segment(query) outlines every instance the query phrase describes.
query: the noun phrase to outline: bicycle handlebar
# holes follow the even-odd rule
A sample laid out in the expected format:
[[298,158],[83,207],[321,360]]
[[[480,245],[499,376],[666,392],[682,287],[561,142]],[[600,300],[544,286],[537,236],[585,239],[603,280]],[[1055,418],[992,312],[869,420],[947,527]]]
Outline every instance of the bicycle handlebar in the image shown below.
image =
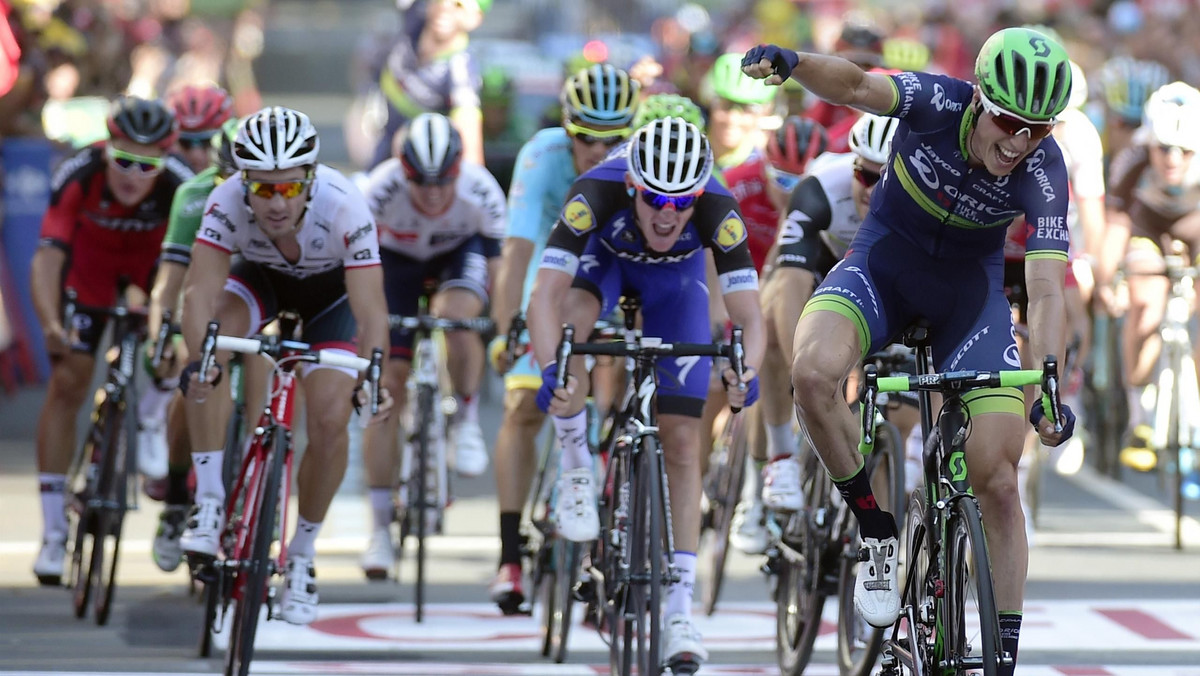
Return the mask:
[[416,316],[388,315],[389,329],[422,330],[426,331],[439,330],[447,331],[452,330],[467,330],[482,334],[490,332],[495,329],[495,323],[488,317],[479,317],[464,319],[449,319],[436,317],[428,315]]
[[865,454],[870,453],[874,445],[874,431],[877,406],[876,395],[887,392],[925,391],[956,394],[961,394],[976,389],[1006,387],[1021,387],[1040,383],[1044,395],[1049,397],[1051,409],[1049,413],[1054,421],[1056,433],[1062,431],[1062,406],[1058,387],[1059,379],[1057,358],[1053,355],[1045,355],[1042,369],[987,371],[958,371],[920,375],[879,377],[873,363],[865,367],[865,393],[862,400],[859,450]]
[[525,329],[526,325],[523,313],[518,309],[512,317],[506,338],[505,349],[506,362],[511,365],[515,362],[518,356],[517,352],[520,347],[520,338]]
[[172,311],[169,309],[163,309],[159,329],[156,338],[151,363],[152,368],[157,371],[162,363],[167,343],[174,332],[171,322],[172,318]]
[[[372,367],[372,360],[355,355],[346,354],[344,350],[323,349],[313,350],[310,345],[292,341],[281,341],[278,346],[299,352],[304,357],[311,357],[311,361],[325,365],[351,369],[360,372],[366,372]],[[272,351],[273,347],[271,342],[255,338],[242,338],[231,336],[216,336],[215,349],[250,354],[255,354]],[[377,349],[381,359],[382,351]]]

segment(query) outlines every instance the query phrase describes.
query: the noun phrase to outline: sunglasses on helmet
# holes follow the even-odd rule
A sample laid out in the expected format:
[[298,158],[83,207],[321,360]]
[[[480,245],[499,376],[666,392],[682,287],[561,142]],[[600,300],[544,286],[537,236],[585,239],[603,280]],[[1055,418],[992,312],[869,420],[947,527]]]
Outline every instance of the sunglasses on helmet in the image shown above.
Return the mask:
[[642,202],[656,210],[661,210],[670,205],[675,211],[682,211],[693,206],[703,193],[703,191],[691,194],[674,196],[666,195],[646,189],[638,189]]
[[567,132],[576,140],[586,145],[602,144],[607,147],[615,146],[628,138],[632,131],[629,127],[609,130],[597,130],[576,124],[570,121],[564,121],[563,125]]
[[145,156],[126,152],[109,145],[106,149],[107,158],[117,169],[123,173],[155,174],[162,170],[164,161],[163,157]]
[[1048,121],[1033,121],[1005,110],[990,100],[980,90],[980,100],[985,111],[991,116],[992,120],[999,129],[1010,136],[1016,136],[1026,132],[1032,140],[1038,140],[1043,139],[1051,133],[1057,121],[1055,118]]
[[790,194],[791,192],[800,181],[803,176],[777,169],[772,165],[768,164],[765,172],[767,177],[779,188],[783,191]]

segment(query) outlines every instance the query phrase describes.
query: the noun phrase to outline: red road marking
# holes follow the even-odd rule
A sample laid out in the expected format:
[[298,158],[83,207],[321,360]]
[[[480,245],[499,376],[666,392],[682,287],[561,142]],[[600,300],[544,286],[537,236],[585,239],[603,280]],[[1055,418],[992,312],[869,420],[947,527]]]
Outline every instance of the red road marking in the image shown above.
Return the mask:
[[1124,628],[1150,640],[1194,640],[1193,636],[1183,633],[1168,625],[1148,613],[1134,609],[1097,608],[1096,611]]
[[1054,669],[1067,676],[1114,676],[1114,673],[1103,667],[1077,666],[1059,666]]

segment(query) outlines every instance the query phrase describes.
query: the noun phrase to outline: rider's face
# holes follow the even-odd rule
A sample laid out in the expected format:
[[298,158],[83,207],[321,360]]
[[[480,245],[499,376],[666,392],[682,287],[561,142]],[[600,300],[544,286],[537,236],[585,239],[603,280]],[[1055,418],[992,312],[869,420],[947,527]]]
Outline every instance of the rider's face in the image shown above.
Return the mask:
[[634,200],[635,219],[649,249],[659,253],[667,252],[675,245],[695,210],[694,204],[682,210],[677,210],[670,204],[658,210],[642,199],[641,190],[635,190]]
[[257,224],[267,236],[273,239],[290,234],[295,230],[306,208],[311,185],[311,169],[304,167],[268,171],[248,170],[242,173],[247,201]]
[[707,125],[707,134],[714,147],[714,154],[720,155],[740,147],[760,133],[759,123],[767,109],[762,105],[738,103],[714,96]]
[[1186,150],[1180,147],[1152,144],[1149,148],[1151,166],[1167,186],[1178,186],[1183,185],[1196,153],[1191,150]]
[[853,203],[860,219],[864,218],[869,210],[871,196],[881,177],[881,172],[883,168],[881,164],[858,157],[854,163],[854,177],[851,183],[851,188]]
[[106,178],[109,189],[119,204],[130,206],[138,204],[148,196],[154,187],[163,169],[164,151],[159,147],[136,143],[126,139],[115,139],[110,141],[106,150],[107,157]]

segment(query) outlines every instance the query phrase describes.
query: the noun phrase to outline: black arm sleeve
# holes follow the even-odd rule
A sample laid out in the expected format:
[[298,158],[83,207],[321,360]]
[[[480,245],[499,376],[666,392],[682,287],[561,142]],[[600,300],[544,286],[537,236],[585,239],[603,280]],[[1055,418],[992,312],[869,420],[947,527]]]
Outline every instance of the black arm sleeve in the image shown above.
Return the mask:
[[800,182],[790,196],[786,216],[777,234],[778,251],[777,266],[782,267],[798,267],[818,273],[824,245],[819,236],[820,232],[829,228],[832,216],[829,200],[820,182],[811,175]]

